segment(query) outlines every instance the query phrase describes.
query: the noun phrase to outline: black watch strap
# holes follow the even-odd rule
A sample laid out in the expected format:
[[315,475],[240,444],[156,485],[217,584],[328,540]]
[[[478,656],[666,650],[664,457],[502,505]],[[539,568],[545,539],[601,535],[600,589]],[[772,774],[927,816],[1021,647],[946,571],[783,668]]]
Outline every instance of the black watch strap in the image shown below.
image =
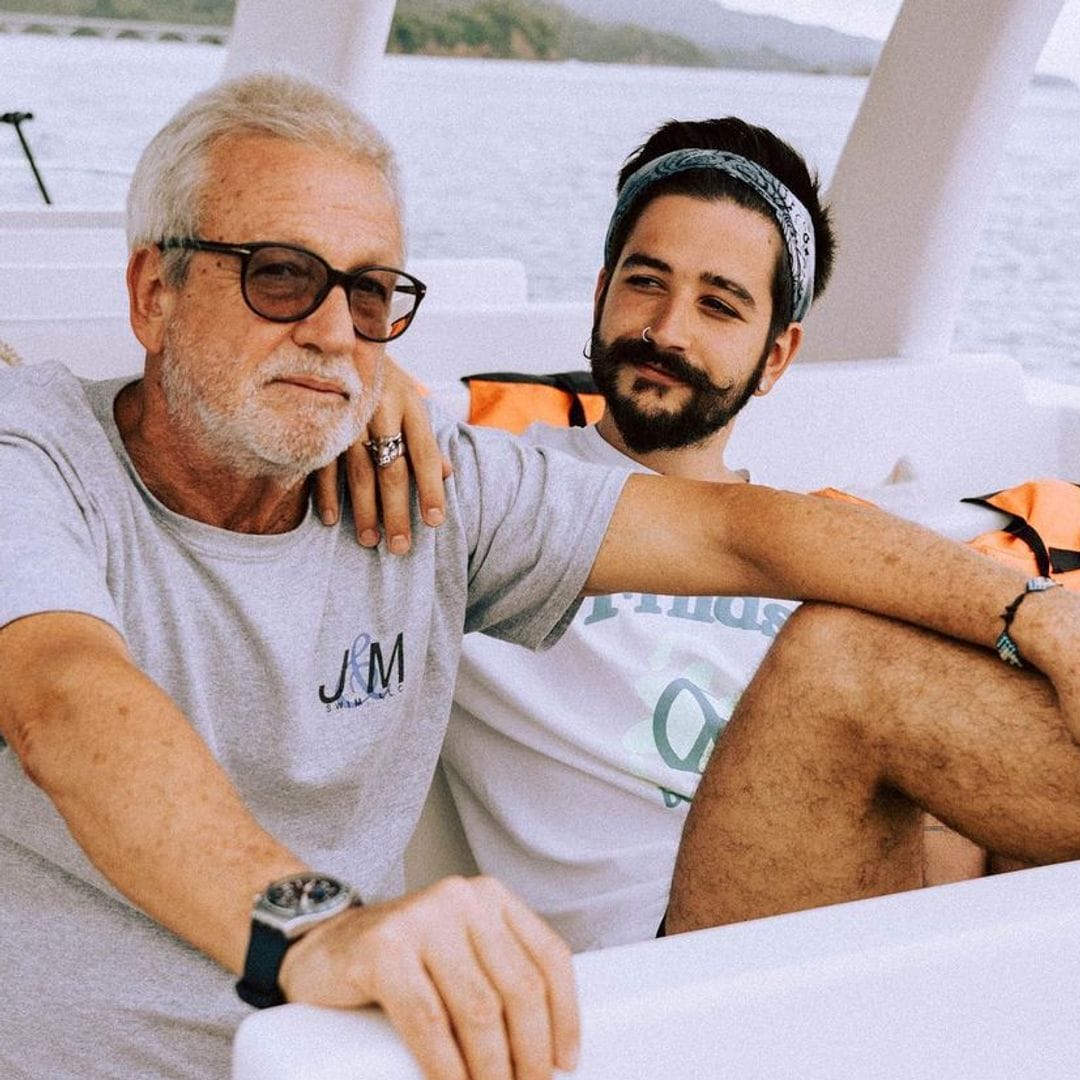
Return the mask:
[[242,977],[236,984],[236,992],[242,1000],[258,1009],[285,1004],[285,998],[277,979],[285,955],[290,943],[281,931],[253,918],[250,938]]

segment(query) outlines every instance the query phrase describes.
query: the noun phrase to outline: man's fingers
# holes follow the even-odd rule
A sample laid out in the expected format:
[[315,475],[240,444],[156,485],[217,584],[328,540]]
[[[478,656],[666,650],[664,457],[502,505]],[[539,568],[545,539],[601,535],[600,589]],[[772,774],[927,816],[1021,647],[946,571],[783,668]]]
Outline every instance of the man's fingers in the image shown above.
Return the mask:
[[336,524],[340,516],[340,503],[338,495],[338,465],[336,460],[316,472],[314,482],[314,490],[316,509],[321,521],[327,525]]
[[375,468],[368,451],[364,444],[369,439],[366,431],[344,454],[347,479],[356,533],[359,542],[366,547],[377,546],[380,537],[376,485]]
[[443,1000],[428,974],[418,961],[406,969],[396,968],[393,979],[377,993],[378,1003],[423,1071],[426,1080],[468,1080],[470,1075],[452,1029]]
[[[387,357],[383,391],[368,425],[368,432],[347,451],[348,477],[358,539],[363,546],[375,546],[379,540],[380,522],[391,554],[404,554],[410,549],[412,540],[411,486],[415,484],[422,519],[430,526],[438,526],[446,519],[444,481],[450,472],[450,464],[443,457],[434,436],[427,410],[414,382]],[[375,440],[390,462],[381,468],[376,467],[362,442]],[[404,435],[403,444],[392,441],[399,435]],[[403,455],[389,460],[392,455],[402,449]]]
[[416,396],[406,404],[402,426],[406,439],[406,449],[416,485],[418,502],[423,520],[430,526],[439,526],[445,519],[445,480],[452,472],[451,464],[442,454],[433,433],[430,418],[420,398]]
[[554,1063],[552,1028],[547,989],[542,975],[516,938],[504,923],[500,928],[485,927],[484,932],[472,934],[472,944],[481,966],[497,992],[502,1006],[502,1023],[508,1043],[516,1080],[550,1080]]
[[471,1077],[487,1080],[532,1080],[543,1073],[515,1073],[512,1068],[504,1014],[504,1001],[479,962],[466,935],[446,935],[429,949],[425,957],[428,970],[445,1003],[457,1042]]
[[565,942],[538,916],[512,895],[503,910],[509,932],[513,934],[540,974],[546,991],[554,1062],[559,1070],[570,1071],[576,1068],[580,1049],[580,1023],[578,999],[571,951]]
[[[572,1007],[575,998],[569,951],[560,939],[498,882],[484,878],[445,883],[446,896],[466,913],[465,935],[442,935],[426,957],[427,966],[443,996],[472,1076],[513,1077],[517,1080],[550,1080],[557,1061],[554,1046],[552,1001],[570,999]],[[576,1025],[572,1019],[566,1038],[576,1040]],[[549,972],[564,985],[549,988]],[[525,934],[519,934],[512,924],[525,923]],[[576,1052],[576,1042],[571,1042],[565,1060]],[[543,958],[540,964],[534,957],[534,952]],[[462,895],[452,897],[451,888]]]
[[410,548],[412,535],[411,526],[410,487],[409,470],[404,457],[400,457],[388,466],[377,470],[377,479],[383,526],[387,539],[388,550],[394,554],[405,554]]
[[342,1006],[381,1005],[427,1077],[447,1080],[550,1080],[555,1068],[571,1070],[576,1062],[578,1033],[572,963],[567,946],[498,881],[482,878],[448,878],[420,892],[383,905],[354,909],[313,930],[290,953],[282,970],[282,984],[289,999]]

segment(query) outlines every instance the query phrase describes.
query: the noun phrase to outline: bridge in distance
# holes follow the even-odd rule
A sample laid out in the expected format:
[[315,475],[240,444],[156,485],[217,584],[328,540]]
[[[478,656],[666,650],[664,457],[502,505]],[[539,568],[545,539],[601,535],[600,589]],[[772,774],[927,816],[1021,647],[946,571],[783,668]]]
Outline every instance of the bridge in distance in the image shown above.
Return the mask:
[[0,33],[33,33],[63,36],[79,36],[156,41],[173,41],[218,44],[227,44],[230,32],[230,27],[205,24],[200,25],[160,22],[146,20],[81,17],[8,12],[0,9]]

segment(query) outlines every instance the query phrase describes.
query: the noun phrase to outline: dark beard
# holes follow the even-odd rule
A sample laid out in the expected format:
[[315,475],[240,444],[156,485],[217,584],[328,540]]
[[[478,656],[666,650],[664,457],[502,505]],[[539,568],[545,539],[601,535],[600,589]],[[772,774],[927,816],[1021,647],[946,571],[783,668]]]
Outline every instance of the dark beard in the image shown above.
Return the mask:
[[[753,395],[762,377],[772,347],[765,348],[754,370],[743,384],[717,385],[679,354],[659,350],[653,342],[637,338],[616,340],[607,345],[600,337],[598,329],[594,326],[591,342],[591,368],[595,383],[605,399],[608,410],[626,446],[636,453],[679,449],[701,443],[730,423]],[[648,364],[681,381],[691,392],[685,406],[675,411],[641,409],[632,397],[623,396],[616,385],[621,367],[632,364]],[[664,389],[636,378],[633,391],[651,390],[664,396]]]

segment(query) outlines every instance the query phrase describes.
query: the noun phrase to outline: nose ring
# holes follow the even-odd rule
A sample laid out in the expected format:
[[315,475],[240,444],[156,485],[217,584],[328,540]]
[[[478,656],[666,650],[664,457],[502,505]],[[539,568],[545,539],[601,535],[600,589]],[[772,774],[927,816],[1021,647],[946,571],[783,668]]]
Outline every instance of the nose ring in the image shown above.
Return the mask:
[[642,332],[642,340],[646,342],[652,342],[652,340],[649,336],[649,331],[651,330],[651,326],[646,326]]

